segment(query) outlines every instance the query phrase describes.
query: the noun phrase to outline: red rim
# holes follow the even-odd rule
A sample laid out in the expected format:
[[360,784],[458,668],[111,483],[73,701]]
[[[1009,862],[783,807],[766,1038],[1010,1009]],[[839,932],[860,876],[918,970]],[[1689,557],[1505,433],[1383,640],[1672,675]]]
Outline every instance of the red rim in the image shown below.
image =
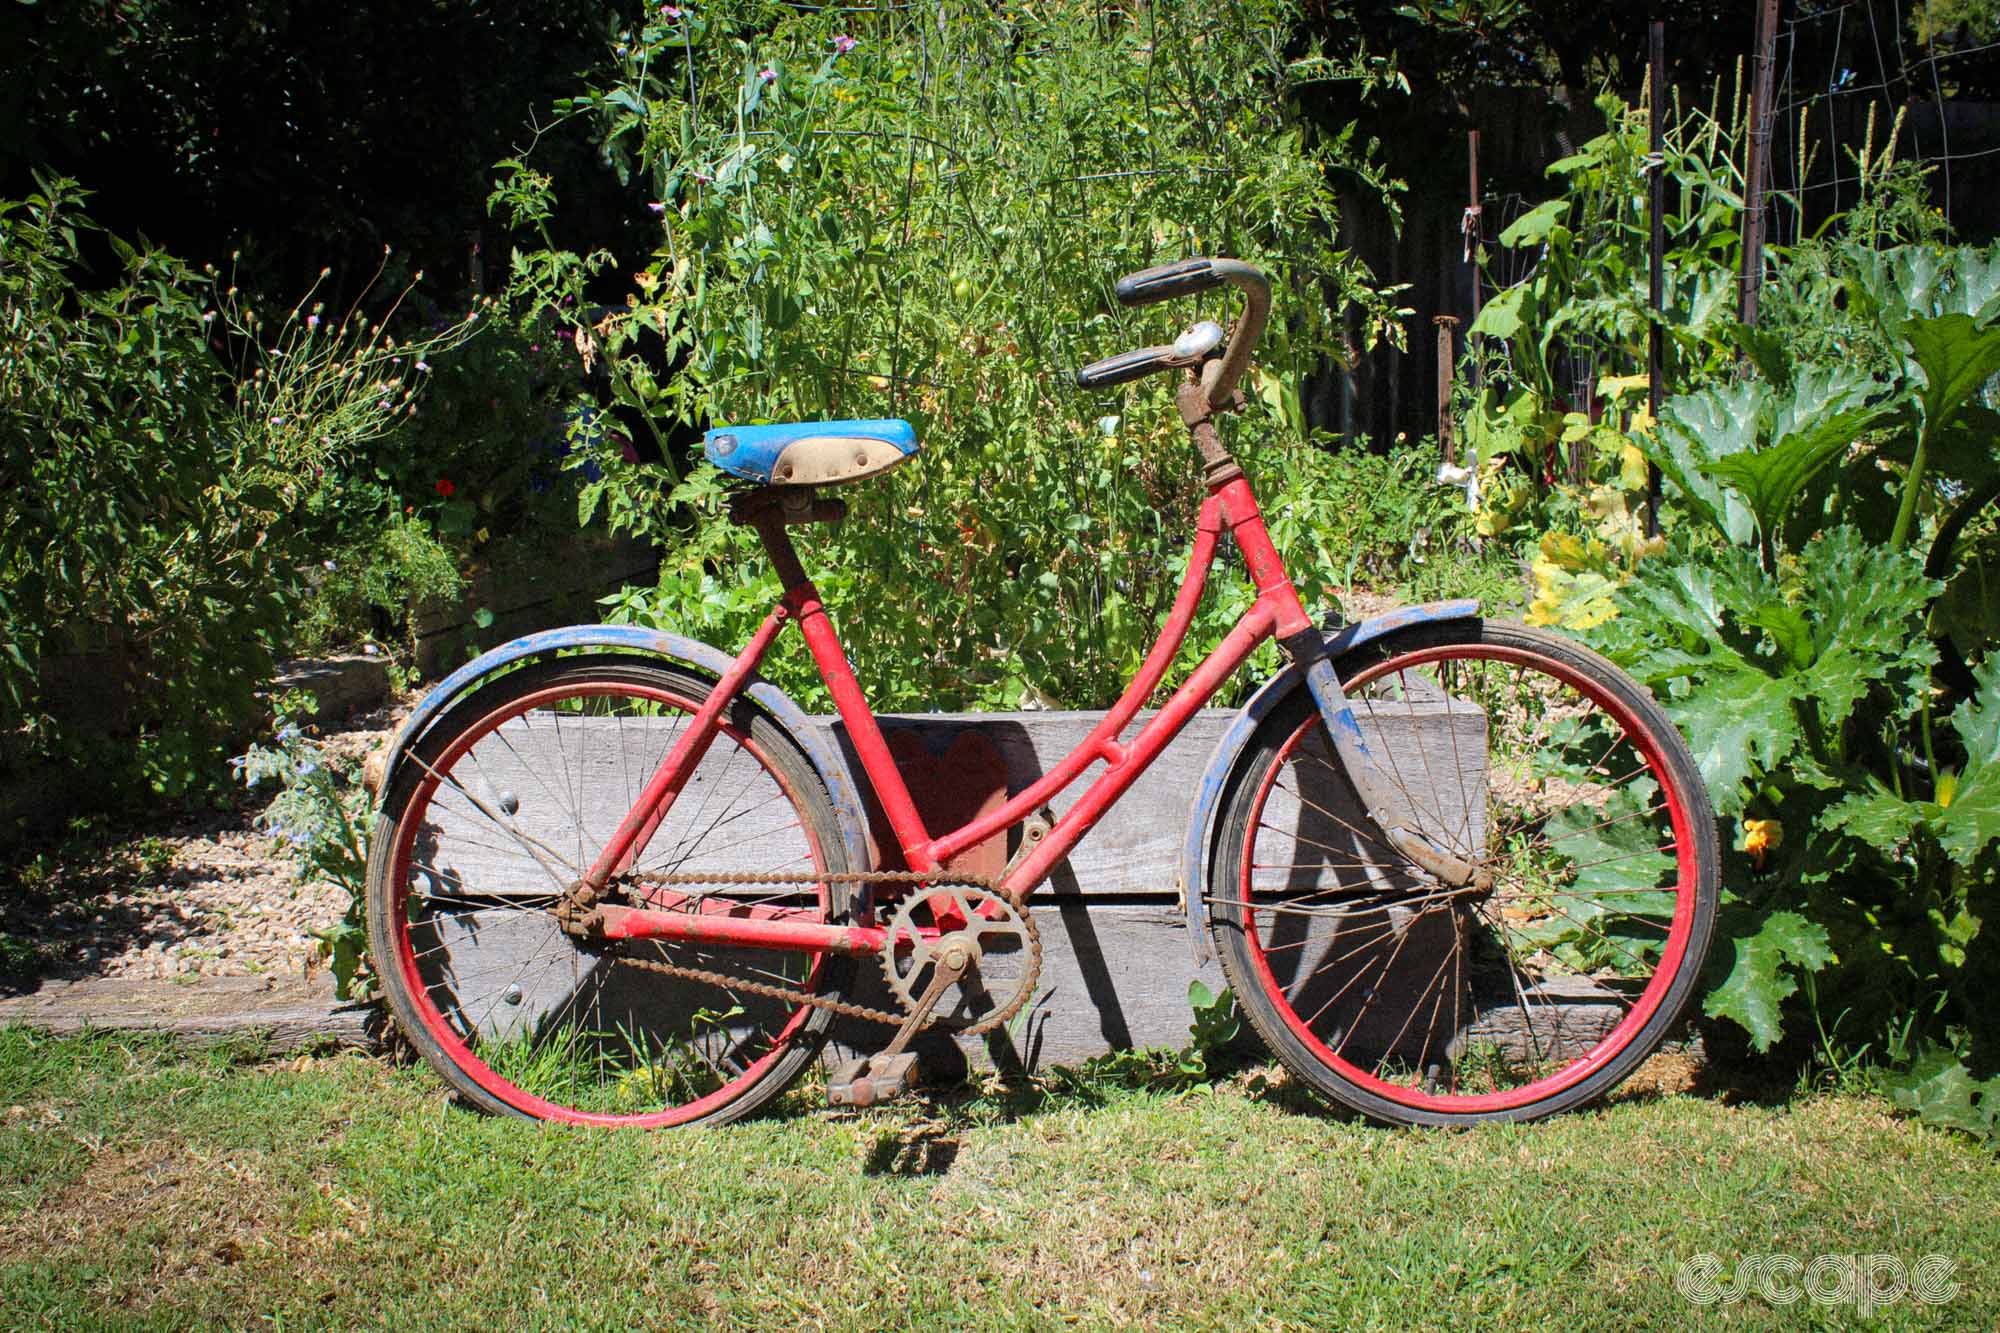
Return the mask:
[[[1534,667],[1576,689],[1619,725],[1660,787],[1671,818],[1676,850],[1676,884],[1661,891],[1675,894],[1674,912],[1658,965],[1643,993],[1619,1023],[1581,1056],[1551,1074],[1520,1087],[1469,1095],[1437,1095],[1382,1079],[1331,1050],[1297,1015],[1270,965],[1257,929],[1250,877],[1255,860],[1246,846],[1237,884],[1245,916],[1243,933],[1259,980],[1289,1029],[1320,1061],[1354,1086],[1399,1105],[1425,1111],[1468,1114],[1519,1109],[1545,1100],[1591,1077],[1625,1050],[1666,1001],[1684,957],[1691,934],[1699,876],[1689,813],[1657,739],[1635,712],[1585,674],[1558,659],[1527,650],[1481,643],[1477,655],[1462,651],[1468,645],[1444,645],[1403,654],[1370,667],[1344,686],[1350,694],[1383,676],[1442,659],[1477,658]],[[1320,719],[1314,713],[1294,732],[1264,777],[1251,808],[1252,839],[1278,775]]]
[[[472,746],[510,719],[555,700],[612,695],[662,703],[692,714],[701,704],[651,686],[608,680],[550,686],[504,704],[461,733],[431,765],[435,773],[425,775],[411,796],[397,830],[390,863],[396,962],[406,994],[424,1027],[452,1064],[488,1093],[508,1105],[533,1116],[568,1123],[639,1128],[667,1127],[699,1119],[738,1099],[790,1051],[792,1039],[811,1016],[812,1008],[801,1005],[770,1042],[770,1049],[734,1079],[695,1101],[664,1111],[629,1116],[581,1110],[547,1100],[506,1079],[478,1057],[431,998],[431,986],[423,980],[410,937],[407,914],[412,874],[410,859],[420,821],[410,818],[410,812],[428,806],[439,781]],[[795,792],[750,736],[723,720],[718,730],[752,756],[796,810],[800,808]],[[798,824],[809,848],[814,872],[827,870],[822,849],[809,820],[801,817]],[[797,988],[817,994],[825,955],[809,952],[810,972]],[[823,921],[831,914],[827,885],[819,885],[819,916]]]

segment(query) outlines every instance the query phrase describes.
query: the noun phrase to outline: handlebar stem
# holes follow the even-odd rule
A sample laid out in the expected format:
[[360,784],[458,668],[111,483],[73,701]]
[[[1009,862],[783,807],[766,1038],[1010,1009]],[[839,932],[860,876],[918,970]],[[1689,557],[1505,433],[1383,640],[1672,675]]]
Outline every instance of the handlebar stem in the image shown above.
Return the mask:
[[1246,301],[1244,312],[1232,331],[1226,351],[1219,360],[1208,362],[1203,368],[1201,382],[1207,404],[1213,410],[1228,410],[1237,386],[1248,365],[1251,352],[1265,328],[1271,303],[1271,290],[1267,277],[1252,265],[1233,259],[1215,259],[1210,261],[1213,273],[1243,293]]

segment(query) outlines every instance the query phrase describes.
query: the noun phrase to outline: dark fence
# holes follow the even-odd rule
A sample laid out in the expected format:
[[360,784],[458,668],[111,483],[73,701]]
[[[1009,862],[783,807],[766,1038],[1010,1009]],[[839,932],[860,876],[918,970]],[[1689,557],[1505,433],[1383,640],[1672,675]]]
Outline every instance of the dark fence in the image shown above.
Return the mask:
[[[1877,163],[1885,151],[1922,169],[1930,201],[1960,240],[1983,242],[2000,235],[2000,193],[1989,184],[2000,165],[2000,18],[1938,27],[1922,0],[1786,0],[1769,35],[1768,160],[1764,241],[1780,247],[1808,236],[1863,199],[1862,155]],[[1462,126],[1427,152],[1388,164],[1410,183],[1399,231],[1373,203],[1357,198],[1344,214],[1342,241],[1368,262],[1381,282],[1410,284],[1400,300],[1410,308],[1408,351],[1355,349],[1351,367],[1333,368],[1316,383],[1307,406],[1309,422],[1380,450],[1439,430],[1441,364],[1436,341],[1449,335],[1457,352],[1481,295],[1527,276],[1535,256],[1498,247],[1498,236],[1518,214],[1556,192],[1544,169],[1606,128],[1587,91],[1490,87],[1461,92]],[[1699,87],[1685,80],[1672,88],[1685,102],[1707,104],[1717,77],[1724,97],[1750,98],[1759,54],[1753,38],[1736,68],[1709,72]],[[1476,287],[1470,240],[1485,245],[1489,280]],[[1619,95],[1636,104],[1643,95],[1643,67]],[[1672,6],[1665,6],[1667,50],[1674,50]],[[1746,30],[1761,0],[1744,0]]]

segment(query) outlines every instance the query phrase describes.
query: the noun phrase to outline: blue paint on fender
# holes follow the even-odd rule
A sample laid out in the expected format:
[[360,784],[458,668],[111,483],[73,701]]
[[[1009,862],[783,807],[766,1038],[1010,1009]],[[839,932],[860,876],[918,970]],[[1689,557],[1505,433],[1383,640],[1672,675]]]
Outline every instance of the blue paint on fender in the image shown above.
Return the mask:
[[[591,625],[555,629],[518,638],[489,651],[453,673],[429,693],[397,732],[386,760],[381,793],[388,793],[407,750],[449,705],[486,682],[497,670],[568,649],[610,650],[663,659],[683,665],[711,679],[719,679],[732,665],[733,657],[712,646],[683,636],[631,626]],[[872,870],[865,809],[854,786],[847,765],[829,731],[813,722],[789,697],[763,678],[753,675],[742,691],[797,739],[826,786],[837,816],[849,866]]]
[[[1180,875],[1189,937],[1197,965],[1211,958],[1204,898],[1214,825],[1222,796],[1257,727],[1274,708],[1304,685],[1320,703],[1327,683],[1338,683],[1332,663],[1349,651],[1410,625],[1477,618],[1479,603],[1469,598],[1411,606],[1347,626],[1326,637],[1327,654],[1304,675],[1293,665],[1266,682],[1246,704],[1216,746],[1205,769],[1191,807]],[[1336,723],[1360,737],[1360,729],[1349,705],[1335,712]]]

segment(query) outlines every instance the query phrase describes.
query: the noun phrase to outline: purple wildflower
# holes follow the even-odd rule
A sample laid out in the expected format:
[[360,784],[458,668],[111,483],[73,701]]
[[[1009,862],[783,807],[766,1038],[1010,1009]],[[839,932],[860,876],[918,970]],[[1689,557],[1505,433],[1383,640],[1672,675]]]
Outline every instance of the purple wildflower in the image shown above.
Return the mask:
[[662,201],[651,201],[646,205],[648,209],[656,215],[662,215],[666,209],[666,204]]
[[850,52],[858,46],[858,41],[849,34],[836,34],[832,39],[832,44],[837,54],[845,54]]
[[769,85],[775,82],[778,76],[774,68],[768,66],[760,70],[758,77],[763,84]]

